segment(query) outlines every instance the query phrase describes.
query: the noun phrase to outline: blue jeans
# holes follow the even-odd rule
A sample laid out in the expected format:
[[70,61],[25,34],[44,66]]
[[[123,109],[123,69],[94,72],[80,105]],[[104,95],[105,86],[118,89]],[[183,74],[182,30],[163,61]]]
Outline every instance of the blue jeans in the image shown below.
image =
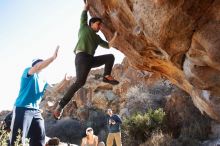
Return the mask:
[[29,145],[32,146],[45,146],[45,133],[44,120],[39,110],[35,109],[31,109],[22,107],[15,107],[13,110],[13,114],[11,126],[11,127],[10,146],[14,146],[14,143],[18,134],[18,130],[20,129],[21,130],[22,138],[22,144],[25,145],[25,139],[28,138],[29,140]]

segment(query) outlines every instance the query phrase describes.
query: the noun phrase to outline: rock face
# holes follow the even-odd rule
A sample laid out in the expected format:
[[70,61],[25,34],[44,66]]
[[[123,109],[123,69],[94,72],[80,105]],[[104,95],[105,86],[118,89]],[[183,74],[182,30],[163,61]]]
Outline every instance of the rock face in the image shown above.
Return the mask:
[[108,40],[110,40],[116,30],[118,33],[118,37],[114,45],[120,51],[125,54],[132,66],[140,70],[157,72],[165,76],[173,83],[191,95],[193,101],[196,107],[203,113],[204,112],[214,119],[220,121],[219,102],[220,104],[220,48],[220,0],[194,0],[192,1],[186,0],[108,0],[88,0],[90,7],[89,11],[92,16],[101,17],[103,20],[103,24],[102,31]]
[[[120,115],[122,119],[133,114],[133,113],[140,112],[145,113],[149,108],[153,109],[164,108],[167,115],[168,126],[175,137],[178,137],[183,134],[185,135],[189,133],[197,133],[189,136],[201,139],[207,139],[210,129],[209,127],[210,123],[206,116],[202,116],[198,109],[193,106],[190,96],[178,88],[165,78],[158,73],[151,73],[144,71],[136,70],[130,66],[126,58],[121,64],[116,64],[112,71],[114,77],[120,81],[120,84],[115,86],[102,82],[102,77],[103,69],[92,70],[89,75],[85,86],[78,91],[64,109],[64,113],[62,119],[57,121],[53,118],[51,114],[56,106],[57,103],[63,96],[66,91],[74,81],[76,79],[65,77],[62,81],[51,88],[45,93],[45,100],[41,102],[41,108],[44,112],[46,132],[48,137],[59,137],[62,141],[80,144],[81,137],[85,136],[85,129],[90,126],[94,129],[96,135],[98,135],[101,141],[106,141],[107,134],[106,123],[106,111],[108,108],[112,108],[114,112]],[[196,129],[191,128],[198,120],[198,128]],[[187,129],[192,130],[194,131],[186,131]]]
[[[92,70],[89,75],[86,83],[83,88],[78,91],[64,109],[64,111],[62,119],[58,121],[55,121],[51,114],[54,110],[58,101],[62,98],[66,91],[71,85],[75,80],[75,78],[70,78],[66,77],[59,83],[49,88],[45,94],[45,100],[41,102],[41,108],[44,112],[42,113],[45,118],[45,125],[47,133],[47,136],[54,137],[54,136],[59,137],[62,141],[80,144],[81,137],[85,136],[85,130],[88,126],[93,127],[96,135],[98,135],[101,141],[106,141],[107,130],[106,127],[106,110],[111,107],[115,113],[125,116],[134,112],[138,110],[142,110],[146,111],[147,108],[149,108],[148,103],[151,103],[156,108],[160,101],[165,98],[166,94],[170,94],[172,87],[168,80],[166,84],[162,82],[155,82],[163,78],[159,74],[155,73],[155,74],[143,71],[139,71],[134,69],[129,65],[127,60],[125,59],[122,64],[116,64],[113,69],[113,76],[120,81],[119,85],[115,86],[102,82],[103,69]],[[163,96],[160,91],[156,91],[154,83],[159,87],[167,89]],[[147,90],[147,85],[152,85],[152,89]],[[155,101],[151,96],[149,95],[155,96]],[[139,100],[135,100],[137,96]],[[142,102],[145,100],[147,102]]]
[[[117,64],[114,66],[112,74],[117,79],[119,79],[120,83],[119,85],[115,86],[102,82],[102,77],[103,69],[92,70],[89,75],[86,83],[74,96],[70,102],[65,108],[63,116],[68,116],[79,119],[82,121],[87,121],[90,116],[88,115],[94,112],[90,113],[91,109],[95,108],[103,111],[104,112],[109,108],[113,108],[115,112],[121,112],[126,113],[125,106],[133,106],[126,103],[127,97],[130,96],[134,97],[132,92],[135,92],[139,94],[137,90],[139,86],[150,85],[152,84],[152,88],[154,88],[153,84],[158,84],[154,82],[161,80],[163,77],[156,73],[151,73],[143,71],[133,69],[128,63],[127,59],[124,59],[123,64]],[[45,117],[51,117],[51,113],[54,109],[69,87],[75,80],[75,78],[68,79],[70,78],[65,77],[62,81],[54,86],[49,88],[45,95],[45,100],[41,104],[42,109],[46,112],[43,113]],[[161,86],[165,86],[163,83],[161,83]],[[152,93],[153,96],[158,93]],[[167,84],[171,84],[168,81]],[[162,94],[159,98],[161,98]]]
[[[151,100],[149,97],[160,100],[171,93],[172,88],[172,84],[168,80],[164,79],[160,74],[137,70],[133,69],[129,64],[127,59],[123,60],[122,64],[116,64],[113,69],[112,73],[114,77],[120,81],[120,84],[116,86],[102,82],[102,77],[103,69],[92,70],[88,76],[86,84],[78,91],[76,93],[70,102],[66,106],[63,115],[78,119],[82,121],[87,121],[90,116],[88,115],[94,112],[90,113],[91,109],[98,109],[104,112],[109,108],[112,108],[116,113],[126,114],[126,108],[130,110],[129,113],[132,113],[133,106],[136,105],[137,107],[143,104],[143,107],[140,107],[140,109],[144,109],[144,105],[146,108],[148,104],[143,102],[144,98],[149,98],[148,101]],[[68,79],[70,78],[65,77],[62,81],[54,86],[49,88],[45,94],[45,100],[41,103],[41,107],[44,111],[44,117],[51,117],[51,114],[59,100],[63,97],[65,93],[73,82],[75,81],[75,78]],[[136,102],[138,97],[140,99],[140,103],[134,103],[135,100]]]

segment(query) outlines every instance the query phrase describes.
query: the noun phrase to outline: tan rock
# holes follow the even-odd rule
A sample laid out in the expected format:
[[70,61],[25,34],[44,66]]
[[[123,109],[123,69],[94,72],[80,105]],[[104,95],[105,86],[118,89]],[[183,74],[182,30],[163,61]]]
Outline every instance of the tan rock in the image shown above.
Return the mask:
[[[92,1],[88,1],[91,6],[90,13],[93,16],[97,16],[102,18],[104,22],[103,23],[102,31],[108,40],[110,40],[116,30],[119,34],[114,46],[122,52],[128,59],[130,64],[137,69],[147,71],[156,72],[165,76],[172,82],[192,96],[192,99],[195,105],[202,113],[205,112],[214,119],[220,121],[219,102],[214,102],[219,99],[220,95],[219,91],[220,61],[220,34],[220,0],[196,0],[192,1],[180,0],[173,1],[169,0],[122,0],[118,1],[112,0],[105,1],[96,0]],[[204,89],[210,91],[210,96],[208,99],[204,97],[203,91]],[[128,83],[130,82],[128,78]]]

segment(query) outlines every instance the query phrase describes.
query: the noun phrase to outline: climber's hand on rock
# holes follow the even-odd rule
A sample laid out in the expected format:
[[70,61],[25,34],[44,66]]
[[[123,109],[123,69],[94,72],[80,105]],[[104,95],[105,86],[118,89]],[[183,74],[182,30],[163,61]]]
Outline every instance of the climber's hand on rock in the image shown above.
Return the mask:
[[85,3],[84,10],[88,11],[89,9],[89,5],[87,1],[88,0],[84,0]]

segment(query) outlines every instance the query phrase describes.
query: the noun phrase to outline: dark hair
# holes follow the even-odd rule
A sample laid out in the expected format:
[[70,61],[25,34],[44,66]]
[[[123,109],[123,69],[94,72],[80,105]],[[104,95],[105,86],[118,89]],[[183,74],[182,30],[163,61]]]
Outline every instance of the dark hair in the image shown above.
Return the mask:
[[94,17],[90,19],[89,22],[89,26],[91,26],[91,24],[97,22],[98,21],[102,23],[102,19],[97,17]]
[[36,59],[32,61],[32,67],[38,63],[44,60],[40,59]]
[[50,139],[49,140],[46,144],[49,146],[58,146],[60,142],[60,139],[56,137],[54,137]]

